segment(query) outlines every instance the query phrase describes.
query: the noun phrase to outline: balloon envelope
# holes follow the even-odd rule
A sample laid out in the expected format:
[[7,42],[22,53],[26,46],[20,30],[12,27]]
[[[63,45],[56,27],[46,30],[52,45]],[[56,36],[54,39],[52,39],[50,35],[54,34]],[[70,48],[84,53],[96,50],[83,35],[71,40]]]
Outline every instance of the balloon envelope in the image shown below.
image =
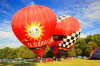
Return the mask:
[[28,6],[26,7],[21,9],[17,12],[16,13],[13,17],[12,22],[12,29],[14,33],[19,40],[20,42],[33,51],[39,56],[42,57],[44,53],[45,48],[50,39],[48,39],[52,36],[54,28],[55,28],[56,22],[56,16],[52,10],[47,7],[39,5],[30,5],[32,6]]
[[[68,16],[64,15],[66,16],[61,16],[57,18],[57,23],[52,39],[53,37],[54,42],[50,43],[49,47],[51,48],[52,47],[55,45],[57,46],[55,48],[66,50],[70,50],[74,45],[75,44],[77,39],[78,39],[80,35],[81,27],[77,19],[71,16]],[[53,50],[52,48],[51,50]],[[59,52],[60,54],[60,51]]]

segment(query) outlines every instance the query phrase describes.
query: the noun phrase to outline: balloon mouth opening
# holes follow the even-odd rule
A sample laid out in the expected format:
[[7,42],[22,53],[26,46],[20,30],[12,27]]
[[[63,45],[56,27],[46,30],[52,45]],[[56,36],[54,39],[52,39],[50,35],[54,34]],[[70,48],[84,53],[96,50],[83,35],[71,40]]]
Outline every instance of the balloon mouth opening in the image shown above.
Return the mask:
[[[58,49],[67,49],[68,50],[73,47],[77,40],[80,36],[80,34],[81,30],[76,31],[74,34],[73,32],[71,36],[59,35],[54,35],[52,36],[54,41],[56,42],[57,41],[58,42],[57,47],[58,45]],[[60,42],[59,43],[59,41],[60,41]]]
[[35,48],[28,48],[31,50],[39,50],[45,48],[47,45],[44,46]]
[[62,39],[67,36],[62,35],[54,35],[52,36],[54,41],[57,41],[64,40]]

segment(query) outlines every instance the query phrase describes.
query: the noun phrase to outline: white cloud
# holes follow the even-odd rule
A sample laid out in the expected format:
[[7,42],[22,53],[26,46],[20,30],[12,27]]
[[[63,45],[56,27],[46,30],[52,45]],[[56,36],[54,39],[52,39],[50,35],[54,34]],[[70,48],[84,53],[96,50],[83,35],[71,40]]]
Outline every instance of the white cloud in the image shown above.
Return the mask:
[[11,43],[4,43],[6,44],[2,43],[4,44],[0,44],[0,49],[7,47],[14,48],[16,48],[22,45],[23,44]]
[[1,0],[0,3],[1,6],[9,9],[11,7],[6,0]]
[[11,33],[10,32],[0,31],[0,38],[4,39],[7,38],[11,38]]
[[0,40],[7,39],[14,41],[16,40],[16,38],[13,32],[12,33],[11,24],[10,25],[11,21],[6,19],[5,20],[4,18],[3,23],[1,23],[0,30]]
[[87,37],[89,35],[100,34],[100,28],[95,28],[97,29],[87,31],[87,33],[81,33],[80,37],[83,38]]
[[[13,16],[13,12],[14,13],[16,12],[14,10],[16,9],[9,7],[10,8],[2,7],[0,10],[1,13],[4,13],[0,15],[2,17],[3,16],[4,17],[8,17],[8,18]],[[3,8],[9,9],[7,10],[4,10]],[[10,9],[13,9],[9,12],[8,10]]]
[[67,15],[72,11],[66,10],[57,9],[53,11],[58,11],[56,13],[58,17],[60,16]]
[[0,0],[0,12],[3,14],[0,14],[0,17],[4,16],[2,17],[9,17],[7,18],[14,16],[12,15],[16,12],[16,8],[13,8],[10,3],[9,4],[7,0]]
[[21,0],[21,2],[27,5],[35,5],[35,2],[31,0],[30,1],[28,0]]
[[4,13],[8,13],[6,12],[8,11],[0,9],[0,12]]
[[3,19],[2,22],[4,23],[0,23],[0,48],[8,47],[15,48],[21,46],[19,45],[23,45],[19,42],[21,41],[18,41],[18,40],[15,36],[13,32],[12,33],[11,24],[10,25],[11,21],[6,19]]
[[22,3],[26,3],[27,0],[21,0]]
[[[78,4],[74,5],[75,6],[71,8],[74,10],[71,10],[66,7],[63,8],[65,9],[53,9],[57,15],[58,16],[67,15],[71,15],[71,17],[74,13],[74,17],[77,18],[80,23],[82,27],[83,30],[84,28],[84,30],[89,28],[93,28],[94,30],[85,31],[85,33],[83,33],[79,36],[83,38],[87,36],[87,35],[91,35],[98,34],[99,33],[100,35],[100,28],[96,28],[96,25],[94,24],[100,24],[100,1],[98,0],[99,1],[95,0],[90,0],[92,1],[86,0],[87,3],[83,3],[85,4],[81,3],[80,2],[79,6]],[[80,3],[81,4],[81,8],[80,5]]]
[[0,40],[7,39],[14,41],[16,40],[16,38],[14,34],[12,32],[0,31]]
[[0,24],[0,31],[12,32],[11,31],[11,21],[6,19],[3,19],[1,23]]
[[[54,10],[56,9],[52,9],[56,12],[57,16],[67,15],[71,15],[71,17],[74,13],[75,14],[74,17],[78,19],[78,20],[81,24],[82,28],[93,28],[94,26],[94,22],[97,21],[99,22],[95,22],[99,24],[100,24],[99,20],[100,22],[100,1],[94,0],[95,1],[91,0],[92,1],[87,0],[86,2],[88,2],[83,4],[84,3],[82,3],[78,5],[77,4],[73,6],[75,7],[71,7],[74,9],[72,10],[70,10],[66,7],[63,8],[65,9],[58,9]],[[81,8],[80,6],[81,4]],[[87,3],[88,3],[88,4],[87,5]]]
[[83,33],[81,33],[80,36],[80,38],[84,38],[88,36],[87,35]]
[[12,21],[5,19],[2,21],[5,23],[10,23]]
[[87,34],[88,35],[100,34],[100,28],[96,28],[96,29],[88,31]]
[[100,22],[100,15],[99,17],[100,13],[100,6],[99,8],[100,4],[100,1],[95,1],[97,0],[94,1],[87,5],[87,7],[79,8],[78,9],[79,12],[77,13],[75,17],[78,18],[78,19],[80,22],[82,26],[82,28],[92,28],[90,27],[94,28],[95,25],[94,24],[95,20],[96,22],[96,23],[100,24],[99,20]]
[[93,21],[94,20],[98,20],[99,19],[100,21],[100,1],[96,1],[98,0],[94,1],[95,2],[91,3],[89,7],[84,10],[84,17],[86,17],[90,20]]
[[27,4],[29,5],[35,5],[35,2],[32,1]]
[[7,47],[15,48],[20,46],[23,45],[19,42],[21,41],[18,41],[18,40],[13,33],[10,32],[0,31],[0,49]]

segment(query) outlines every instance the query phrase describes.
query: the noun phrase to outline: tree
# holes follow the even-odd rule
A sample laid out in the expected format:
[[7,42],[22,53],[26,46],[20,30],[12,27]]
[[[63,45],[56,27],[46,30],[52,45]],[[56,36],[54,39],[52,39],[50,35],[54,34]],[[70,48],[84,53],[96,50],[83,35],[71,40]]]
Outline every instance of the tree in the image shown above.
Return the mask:
[[76,54],[74,46],[72,49],[68,51],[68,57],[76,57]]
[[92,37],[94,37],[94,40],[96,44],[100,47],[100,34],[96,34]]
[[3,54],[3,49],[0,49],[0,56],[1,60],[3,57],[2,52]]
[[76,44],[75,45],[75,49],[79,48],[80,50],[81,48],[82,54],[80,55],[85,56],[86,55],[85,51],[86,47],[86,38],[79,38]]
[[96,43],[91,41],[89,42],[88,43],[86,47],[86,55],[89,56],[92,51],[98,47]]
[[2,58],[11,58],[13,57],[9,54],[12,52],[12,49],[8,47],[4,47],[6,48],[2,49],[2,55],[1,53]]
[[14,48],[12,52],[13,58],[17,58],[17,53],[18,55],[19,48]]
[[81,44],[79,45],[82,46],[86,44],[86,39],[84,38],[80,38],[77,40],[77,44]]
[[20,46],[17,56],[19,58],[32,58],[36,57],[36,54],[24,46]]
[[47,46],[45,52],[44,56],[47,57],[53,57],[54,55],[50,48],[48,47]]
[[82,54],[82,50],[79,48],[78,48],[74,51],[76,51],[76,56],[81,56]]
[[17,54],[18,48],[13,49],[8,47],[7,47],[3,49],[0,49],[0,58],[16,58],[17,56]]
[[91,41],[94,42],[94,37],[92,35],[88,35],[90,36],[87,36],[86,40],[86,44],[87,43]]

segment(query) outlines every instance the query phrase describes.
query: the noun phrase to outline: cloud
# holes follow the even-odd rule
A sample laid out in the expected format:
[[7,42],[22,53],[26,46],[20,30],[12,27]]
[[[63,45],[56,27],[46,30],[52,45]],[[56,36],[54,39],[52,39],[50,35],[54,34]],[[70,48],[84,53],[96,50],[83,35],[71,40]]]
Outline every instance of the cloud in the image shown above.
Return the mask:
[[82,12],[84,13],[80,14],[80,12],[78,16],[75,17],[78,17],[81,23],[83,28],[87,28],[89,27],[92,28],[90,27],[94,28],[95,27],[94,23],[96,22],[96,23],[100,24],[99,20],[100,22],[100,15],[99,17],[100,13],[100,6],[99,8],[100,4],[100,1],[94,0],[96,1],[91,2],[87,7],[86,9],[86,7],[82,9]]
[[[90,0],[92,1],[88,0],[84,0],[84,2],[80,2],[80,4],[73,4],[75,5],[70,8],[66,7],[62,8],[64,9],[56,8],[58,9],[53,9],[54,11],[57,15],[57,16],[68,15],[75,16],[73,17],[77,18],[81,25],[83,30],[84,30],[84,33],[83,31],[80,37],[84,37],[83,38],[87,36],[87,35],[91,35],[98,34],[99,33],[100,35],[100,28],[97,27],[96,24],[100,24],[100,1],[98,0],[99,1],[95,0]],[[90,27],[92,29],[89,29]],[[88,28],[88,31],[85,30],[87,30]]]
[[52,9],[56,14],[57,17],[65,15],[68,15],[71,11],[67,9],[65,10],[66,9],[55,8],[57,9]]
[[0,31],[0,40],[7,39],[13,41],[17,40],[15,36],[12,32]]
[[7,38],[11,38],[11,33],[10,32],[0,31],[0,38],[4,39]]
[[[2,14],[1,13],[0,17],[8,17],[8,18],[12,16],[13,15],[13,11],[11,11],[9,12],[8,10],[0,9],[0,11]],[[9,9],[10,9],[10,8],[9,7]],[[14,9],[13,8],[13,10],[14,10]]]
[[13,12],[14,14],[16,10],[16,8],[11,8],[13,7],[9,4],[11,3],[8,3],[8,0],[0,0],[0,14],[1,12],[0,17],[5,17],[9,18],[13,16]]
[[5,0],[1,0],[0,2],[0,6],[3,7],[4,7],[8,9],[11,7],[8,3],[9,2]]
[[80,38],[84,38],[88,36],[87,35],[83,33],[81,33],[80,36]]
[[88,35],[100,34],[100,28],[96,28],[96,29],[91,30],[87,32],[87,36]]
[[21,41],[18,41],[18,40],[15,36],[13,32],[12,33],[11,24],[10,25],[11,21],[6,19],[2,19],[4,20],[0,21],[0,48],[8,47],[15,48],[21,46],[19,45],[23,45],[19,42]]
[[3,43],[1,44],[0,45],[0,49],[7,47],[14,48],[16,48],[22,45],[23,44],[11,43]]
[[[96,26],[94,24],[96,20],[96,23],[100,24],[99,20],[100,22],[100,15],[99,17],[100,13],[100,6],[99,8],[100,4],[100,1],[94,0],[88,1],[90,0],[85,0],[84,4],[83,2],[80,2],[80,4],[73,4],[75,5],[71,7],[72,9],[65,7],[62,9],[53,9],[57,15],[57,16],[68,15],[74,16],[74,17],[78,19],[78,20],[81,24],[82,28],[93,28]],[[80,6],[81,4],[81,8]]]
[[[95,2],[91,3],[89,7],[84,10],[84,17],[88,18],[92,23],[94,20],[100,20],[100,1],[96,1],[98,0],[94,1]],[[99,22],[99,24],[100,24],[100,23]]]
[[14,33],[12,31],[11,26],[10,22],[11,24],[11,20],[3,19],[1,23],[0,24],[0,40],[6,39],[13,40],[13,41],[16,40]]
[[97,29],[90,30],[85,33],[81,33],[80,37],[83,38],[87,37],[89,35],[100,34],[100,28],[95,28]]
[[5,23],[10,23],[12,21],[5,19],[2,21]]
[[0,12],[4,13],[8,13],[6,12],[8,11],[0,9]]
[[35,5],[35,2],[32,1],[27,4],[29,5]]
[[21,2],[27,5],[35,5],[35,2],[32,0],[28,1],[30,0],[21,0]]
[[12,32],[10,32],[0,31],[0,49],[7,47],[15,48],[21,46],[22,45],[15,36]]
[[0,21],[0,31],[2,31],[11,32],[12,28],[11,30],[11,20],[4,19]]

